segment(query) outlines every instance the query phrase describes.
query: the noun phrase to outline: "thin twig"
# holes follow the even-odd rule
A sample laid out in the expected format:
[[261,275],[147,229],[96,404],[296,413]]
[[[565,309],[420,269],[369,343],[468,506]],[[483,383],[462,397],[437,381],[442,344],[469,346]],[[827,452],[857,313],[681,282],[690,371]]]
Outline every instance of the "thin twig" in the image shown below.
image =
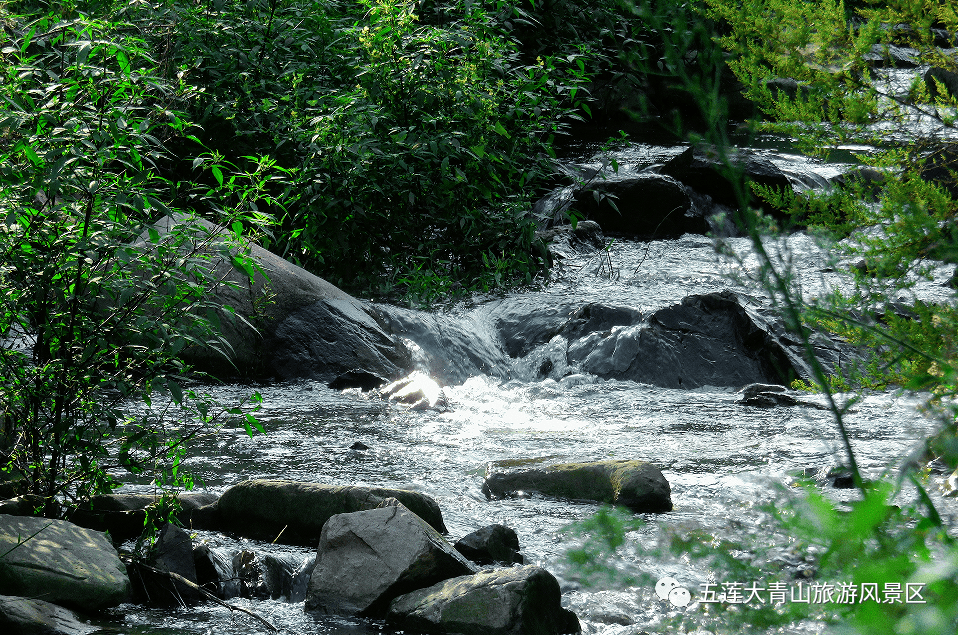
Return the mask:
[[184,577],[174,572],[160,570],[145,564],[137,565],[158,574],[167,576],[171,579],[179,582],[196,591],[201,593],[210,600],[232,611],[237,611],[248,615],[258,620],[273,631],[278,632],[280,629],[258,614],[250,610],[230,604],[220,599],[210,592]]

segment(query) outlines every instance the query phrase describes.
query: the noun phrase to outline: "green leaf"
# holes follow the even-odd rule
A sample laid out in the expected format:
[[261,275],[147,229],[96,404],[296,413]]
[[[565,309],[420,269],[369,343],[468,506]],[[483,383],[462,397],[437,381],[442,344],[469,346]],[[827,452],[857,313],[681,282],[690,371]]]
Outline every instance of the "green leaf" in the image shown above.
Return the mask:
[[511,136],[508,132],[502,125],[500,122],[496,122],[494,129],[497,133],[507,138],[511,138]]
[[220,186],[223,186],[224,179],[223,174],[219,166],[215,165],[211,166],[211,168],[213,175],[217,181]]
[[122,50],[118,50],[116,56],[117,61],[124,75],[129,76],[131,72],[131,65],[128,57],[126,53]]

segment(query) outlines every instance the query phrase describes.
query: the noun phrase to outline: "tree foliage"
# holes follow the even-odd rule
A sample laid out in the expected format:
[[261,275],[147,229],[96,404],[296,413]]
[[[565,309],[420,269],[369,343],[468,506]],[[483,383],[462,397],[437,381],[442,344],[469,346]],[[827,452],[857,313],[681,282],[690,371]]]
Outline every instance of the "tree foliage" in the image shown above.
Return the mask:
[[[5,107],[0,125],[0,397],[0,468],[21,492],[34,495],[48,515],[58,513],[57,501],[80,502],[116,487],[123,472],[149,475],[158,486],[189,484],[181,462],[188,441],[211,430],[223,413],[221,408],[185,385],[186,367],[178,356],[188,346],[215,347],[228,356],[228,345],[219,335],[219,321],[227,317],[209,295],[219,282],[216,258],[244,265],[245,245],[191,222],[190,216],[168,206],[175,185],[158,176],[158,164],[168,159],[163,142],[189,128],[183,114],[170,108],[178,87],[157,77],[147,44],[133,29],[81,14],[51,10],[41,15],[4,15],[2,99]],[[235,210],[228,192],[207,198]],[[158,407],[135,414],[136,399]],[[167,418],[172,407],[179,421]]]

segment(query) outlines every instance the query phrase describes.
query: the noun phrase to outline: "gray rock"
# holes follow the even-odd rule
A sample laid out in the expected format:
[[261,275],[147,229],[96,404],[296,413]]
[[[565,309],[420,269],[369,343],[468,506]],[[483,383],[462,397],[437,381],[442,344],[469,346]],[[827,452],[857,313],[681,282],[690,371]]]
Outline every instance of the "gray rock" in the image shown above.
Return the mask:
[[740,386],[752,383],[789,383],[794,377],[805,377],[810,374],[797,350],[793,351],[761,316],[745,308],[737,296],[730,292],[685,297],[681,303],[655,312],[644,323],[628,327],[614,327],[609,333],[594,333],[569,345],[569,361],[585,371],[606,379],[622,379],[672,388],[693,388],[703,386]]
[[755,384],[750,384],[737,391],[742,395],[742,399],[748,399],[762,393],[784,393],[789,390],[784,386],[775,384],[769,384],[753,383]]
[[486,572],[450,579],[428,588],[412,592],[395,599],[390,606],[386,622],[408,632],[439,633],[456,633],[464,635],[555,635],[581,631],[576,614],[561,607],[561,595],[558,581],[546,570],[533,566],[522,567]]
[[[204,601],[208,598],[202,593],[176,579],[143,567],[138,567],[134,562],[131,577],[134,583],[136,595],[150,605],[168,607],[192,604]],[[160,531],[153,551],[154,555],[150,566],[160,572],[177,574],[196,585],[198,581],[192,543],[188,532],[168,522]]]
[[307,610],[335,614],[383,617],[391,600],[402,594],[431,585],[448,578],[475,572],[476,568],[459,554],[436,531],[410,510],[402,505],[334,516],[324,526],[317,553],[317,561],[310,577],[305,606]]
[[454,544],[454,548],[465,557],[471,561],[481,565],[500,563],[507,565],[515,563],[524,564],[524,557],[519,553],[520,547],[518,537],[514,530],[501,524],[494,524],[480,529],[465,536]]
[[206,544],[199,544],[194,549],[193,555],[194,563],[197,573],[197,581],[200,586],[223,600],[239,597],[242,593],[242,582],[233,567],[233,559],[228,552],[220,548],[211,548]]
[[624,505],[636,512],[667,512],[672,510],[671,492],[669,484],[658,468],[647,462],[622,460],[598,461],[600,462],[558,464],[541,468],[488,474],[481,489],[488,498],[506,496],[519,491],[540,493],[545,495],[575,500],[587,500]]
[[395,497],[440,532],[446,531],[438,504],[429,496],[415,491],[355,486],[340,486],[273,480],[254,480],[242,482],[228,489],[212,507],[211,520],[214,529],[271,542],[275,540],[285,544],[314,545],[319,538],[324,524],[334,515],[376,508],[386,497]]
[[[121,542],[139,536],[144,526],[146,508],[160,500],[160,496],[152,494],[139,494],[127,493],[98,495],[91,498],[88,507],[69,509],[68,520],[80,526],[100,531],[107,531],[115,542]],[[181,509],[176,515],[178,521],[185,526],[191,526],[193,512],[202,507],[215,502],[218,496],[212,492],[195,491],[182,492],[177,495]]]
[[0,594],[17,594],[87,611],[94,611],[118,605],[131,597],[131,583],[114,547],[103,533],[79,527],[66,521],[17,516],[0,515],[0,553],[6,554],[0,561]]
[[872,46],[871,51],[863,56],[864,61],[868,62],[874,67],[882,68],[886,67],[899,68],[913,68],[919,65],[918,57],[919,53],[916,49],[895,46],[888,44],[876,44]]
[[73,612],[65,608],[44,601],[19,597],[0,595],[0,631],[8,635],[87,635],[101,629],[82,622]]
[[[222,285],[213,291],[215,301],[234,310],[239,319],[229,319],[229,311],[223,311],[222,331],[232,350],[232,364],[216,352],[200,348],[189,349],[183,356],[192,364],[217,376],[245,375],[278,377],[282,379],[309,377],[329,382],[342,375],[357,370],[384,377],[396,375],[409,365],[404,350],[381,328],[367,304],[349,295],[328,282],[254,244],[250,248],[250,256],[264,273],[256,273],[253,284],[226,259],[217,255],[212,260],[213,276],[223,278],[234,286]],[[220,235],[209,249],[214,252],[226,238],[229,232],[201,219],[192,221],[204,231]],[[174,221],[168,216],[155,225],[162,231],[168,231]]]
[[[697,192],[708,195],[717,203],[735,208],[739,205],[734,180],[730,179],[721,157],[708,148],[690,148],[662,165],[661,173],[672,177]],[[754,152],[742,150],[728,157],[727,161],[749,181],[777,189],[792,190],[792,185],[786,174],[768,159]]]

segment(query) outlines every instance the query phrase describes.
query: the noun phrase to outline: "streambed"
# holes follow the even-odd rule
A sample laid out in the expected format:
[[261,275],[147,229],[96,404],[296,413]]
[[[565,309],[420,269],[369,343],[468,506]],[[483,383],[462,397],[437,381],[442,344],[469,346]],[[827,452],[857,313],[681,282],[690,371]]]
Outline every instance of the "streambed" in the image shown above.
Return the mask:
[[[335,484],[358,484],[413,489],[432,495],[439,503],[452,540],[494,522],[516,530],[527,563],[539,564],[560,577],[566,605],[578,614],[585,634],[630,635],[656,631],[670,614],[683,610],[704,630],[710,626],[697,601],[700,584],[715,580],[701,563],[636,554],[656,551],[661,526],[694,526],[732,537],[761,536],[764,529],[757,505],[773,498],[776,485],[787,485],[800,470],[827,468],[842,461],[838,437],[828,412],[804,407],[757,408],[740,405],[734,389],[706,386],[686,391],[587,376],[529,381],[521,362],[498,377],[478,376],[444,389],[450,407],[445,412],[414,411],[353,390],[335,391],[318,382],[304,381],[260,386],[230,385],[209,388],[222,402],[231,403],[257,389],[265,398],[260,416],[269,434],[249,438],[243,429],[226,429],[197,448],[188,463],[205,488],[218,492],[243,479],[276,478]],[[647,460],[660,467],[671,485],[674,512],[644,516],[647,525],[630,535],[630,555],[617,564],[622,573],[645,576],[637,587],[585,588],[565,563],[565,553],[576,541],[564,528],[595,514],[598,505],[536,497],[488,501],[479,489],[490,463],[590,461],[610,458]],[[740,261],[720,260],[709,238],[688,234],[678,239],[649,242],[617,240],[605,251],[568,255],[546,288],[508,297],[549,307],[563,303],[600,301],[651,312],[689,295],[732,289],[762,301],[763,291],[748,280],[754,264],[744,239],[728,241],[742,257]],[[869,396],[847,417],[860,467],[875,477],[911,451],[936,425],[917,411],[922,398],[889,393]],[[261,624],[213,604],[166,611],[125,605],[116,611],[120,633],[227,633],[241,635],[263,632]],[[383,630],[382,624],[304,613],[302,602],[231,600],[260,613],[279,626],[295,633],[368,633]],[[813,294],[846,282],[840,266],[809,237],[798,233],[779,245],[790,257],[803,292]],[[649,580],[670,576],[693,591],[693,603],[681,609],[659,601]],[[306,559],[310,550],[238,540],[200,531],[214,548],[292,552]],[[926,300],[946,300],[953,293],[942,285],[954,268],[941,266],[913,292]],[[482,322],[490,320],[501,299],[478,298],[447,310]],[[642,156],[653,162],[671,149],[632,147],[630,159],[639,170]],[[829,489],[830,496],[849,497],[849,491]],[[359,440],[368,450],[349,449]],[[815,632],[814,624],[798,632]]]

